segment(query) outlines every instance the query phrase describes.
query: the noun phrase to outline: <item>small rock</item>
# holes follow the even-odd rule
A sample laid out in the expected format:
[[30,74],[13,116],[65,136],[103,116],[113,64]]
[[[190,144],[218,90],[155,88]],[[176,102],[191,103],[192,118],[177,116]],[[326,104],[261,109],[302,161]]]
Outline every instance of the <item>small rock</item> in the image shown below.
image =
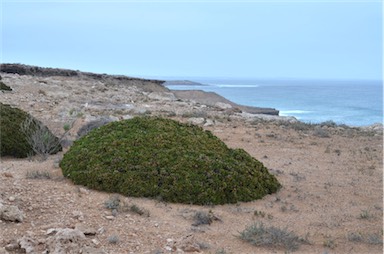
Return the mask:
[[10,251],[14,251],[18,249],[19,249],[19,245],[16,241],[11,243],[10,243],[5,246],[5,250]]
[[7,199],[12,202],[15,201],[15,197],[11,196]]
[[4,176],[9,178],[13,178],[13,177],[12,173],[6,172],[2,174],[4,175]]
[[190,123],[195,125],[199,125],[204,124],[205,120],[204,118],[200,117],[191,117],[193,118],[189,118],[188,121]]
[[80,187],[79,190],[79,192],[82,194],[86,194],[87,196],[90,192],[90,191],[84,188]]
[[84,235],[96,235],[96,230],[88,225],[87,225],[83,223],[77,223],[75,227],[75,229],[77,229],[84,233]]
[[95,246],[99,246],[100,245],[100,241],[97,240],[97,239],[93,239],[91,240],[92,242]]
[[230,109],[233,107],[229,104],[221,102],[217,102],[216,104],[215,102],[215,106],[221,109]]
[[29,253],[35,253],[35,251],[34,246],[36,245],[35,241],[31,238],[26,236],[23,236],[22,238],[18,240],[18,243],[21,249],[25,251],[24,252],[28,254]]
[[46,235],[50,235],[55,234],[57,233],[57,229],[55,228],[51,228],[47,230]]
[[80,251],[80,253],[85,254],[104,254],[107,253],[102,250],[100,250],[96,248],[85,246],[87,247],[83,247]]
[[200,252],[201,250],[200,246],[195,239],[194,235],[189,235],[185,237],[180,241],[180,243],[178,247],[185,252]]
[[114,220],[116,218],[114,216],[110,215],[109,216],[105,216],[106,219],[110,220]]
[[24,218],[24,216],[17,206],[9,205],[0,205],[0,219],[7,221],[18,222],[22,222]]
[[205,127],[209,126],[213,126],[214,124],[214,122],[210,119],[206,119],[206,121],[204,125]]
[[98,234],[102,234],[105,233],[105,228],[103,227],[101,227],[97,230]]
[[80,231],[76,229],[66,228],[58,228],[56,234],[52,235],[47,238],[46,244],[48,248],[48,253],[82,253],[81,249],[85,244],[86,238],[84,234]]
[[0,247],[0,254],[9,254],[9,253],[6,249],[5,247]]
[[74,219],[79,219],[77,220],[82,221],[84,220],[84,216],[82,212],[80,211],[73,211],[72,214]]
[[153,92],[149,94],[148,95],[148,96],[150,99],[164,101],[173,101],[177,100],[177,99],[173,93],[169,92]]

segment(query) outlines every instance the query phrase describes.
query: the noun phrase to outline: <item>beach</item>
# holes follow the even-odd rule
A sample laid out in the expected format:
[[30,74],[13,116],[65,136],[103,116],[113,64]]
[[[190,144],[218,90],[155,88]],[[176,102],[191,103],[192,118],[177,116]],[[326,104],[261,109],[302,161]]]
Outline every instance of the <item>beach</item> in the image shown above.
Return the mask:
[[[63,126],[70,123],[71,129],[67,135],[67,148],[43,162],[33,158],[18,159],[7,157],[1,158],[0,175],[0,204],[18,206],[24,217],[21,223],[0,220],[0,253],[16,253],[30,246],[35,254],[56,249],[54,233],[63,229],[79,229],[86,237],[71,243],[62,243],[63,247],[82,253],[286,253],[286,248],[277,245],[255,246],[238,238],[241,231],[255,223],[261,223],[295,233],[302,240],[295,253],[382,253],[383,226],[383,129],[381,124],[361,128],[338,125],[331,122],[316,125],[303,123],[292,117],[273,114],[271,108],[247,108],[215,95],[198,92],[180,93],[168,89],[159,82],[132,80],[105,75],[94,76],[78,72],[62,76],[60,71],[45,75],[38,72],[21,74],[1,72],[2,81],[11,87],[13,91],[1,93],[0,101],[28,112],[48,126],[57,136],[64,133]],[[146,198],[118,197],[128,204],[133,204],[149,213],[145,216],[132,212],[115,212],[104,205],[114,195],[77,186],[62,176],[58,163],[69,146],[77,137],[77,131],[88,122],[103,117],[118,121],[144,115],[160,116],[198,125],[216,135],[230,147],[243,149],[266,166],[276,177],[283,187],[276,193],[251,202],[211,206],[176,204]],[[197,212],[211,213],[218,219],[209,224],[195,224],[194,217]],[[32,172],[48,172],[49,177],[32,177]]]

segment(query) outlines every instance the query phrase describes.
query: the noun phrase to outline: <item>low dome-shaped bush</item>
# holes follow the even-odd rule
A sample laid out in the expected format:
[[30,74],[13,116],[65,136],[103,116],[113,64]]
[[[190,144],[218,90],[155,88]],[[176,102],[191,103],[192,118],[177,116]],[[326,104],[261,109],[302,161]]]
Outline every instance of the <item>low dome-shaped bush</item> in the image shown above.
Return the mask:
[[103,191],[120,193],[128,196],[160,198],[165,201],[193,204],[220,204],[259,199],[268,194],[275,192],[280,188],[280,184],[274,176],[269,173],[262,163],[253,158],[242,149],[230,149],[218,138],[208,131],[196,126],[181,123],[169,119],[146,117],[136,117],[129,120],[113,122],[92,131],[78,140],[74,144],[64,156],[60,164],[64,176],[68,177],[76,184]]
[[[0,124],[1,156],[11,156],[19,158],[24,158],[31,155],[35,155],[37,151],[43,153],[47,152],[48,154],[52,154],[62,150],[59,139],[52,134],[47,127],[27,113],[17,108],[14,108],[9,105],[0,103]],[[30,120],[28,125],[25,125],[24,133],[21,127],[26,120]],[[51,142],[47,145],[47,141]]]

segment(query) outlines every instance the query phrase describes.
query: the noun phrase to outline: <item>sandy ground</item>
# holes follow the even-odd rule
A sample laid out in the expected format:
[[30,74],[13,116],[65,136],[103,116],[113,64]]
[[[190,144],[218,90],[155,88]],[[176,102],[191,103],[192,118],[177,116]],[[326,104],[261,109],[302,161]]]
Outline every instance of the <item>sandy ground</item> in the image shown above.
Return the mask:
[[[191,252],[208,253],[287,253],[286,248],[278,246],[254,246],[238,238],[241,231],[254,223],[263,222],[265,226],[274,226],[294,233],[305,240],[294,253],[383,253],[383,134],[356,129],[336,127],[324,129],[328,135],[318,135],[314,129],[300,130],[296,126],[276,122],[252,121],[226,115],[222,118],[217,117],[214,125],[204,127],[219,137],[230,147],[242,148],[265,165],[278,179],[283,186],[277,193],[252,202],[215,206],[200,206],[166,203],[161,201],[140,198],[120,197],[121,201],[130,206],[134,205],[147,212],[149,216],[127,211],[114,212],[104,206],[112,198],[112,194],[90,190],[74,185],[62,176],[58,163],[64,152],[50,157],[44,162],[31,158],[23,159],[1,158],[0,171],[0,203],[18,206],[26,218],[20,223],[0,221],[0,250],[16,240],[27,235],[35,241],[35,253],[42,253],[46,247],[47,230],[53,228],[74,228],[80,225],[89,227],[96,234],[87,236],[87,244],[107,253],[175,253]],[[27,84],[26,80],[34,78],[9,75],[3,75],[3,80],[15,84],[13,92],[1,97],[1,101],[15,104],[37,116],[54,129],[63,124],[68,118],[53,121],[62,103],[75,103],[87,96],[79,92],[78,96],[63,97],[56,107],[49,99],[49,88],[44,92]],[[194,225],[195,212],[209,212],[219,219],[208,225]],[[72,133],[85,123],[89,117],[86,112],[77,117]],[[49,172],[49,179],[36,179],[32,176],[38,172]],[[171,116],[181,121],[189,120],[177,113]],[[39,94],[42,98],[31,106],[32,99]],[[170,105],[177,102],[162,102],[165,110]],[[132,100],[140,97],[136,95],[130,95]],[[152,101],[157,108],[160,101]],[[145,103],[152,106],[151,101],[146,99]],[[48,82],[54,83],[56,79],[50,78]],[[225,113],[218,111],[218,115]]]

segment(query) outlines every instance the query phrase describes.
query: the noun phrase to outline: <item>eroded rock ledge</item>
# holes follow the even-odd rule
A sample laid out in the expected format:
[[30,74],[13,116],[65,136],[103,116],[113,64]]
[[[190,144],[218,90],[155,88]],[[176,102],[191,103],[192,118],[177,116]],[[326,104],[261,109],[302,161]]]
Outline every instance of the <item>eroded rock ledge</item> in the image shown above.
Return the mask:
[[[279,115],[279,111],[272,108],[265,108],[246,106],[237,104],[213,92],[207,92],[199,90],[184,90],[182,91],[170,90],[163,85],[166,81],[160,80],[144,79],[119,75],[98,74],[87,72],[83,72],[76,70],[53,68],[49,68],[33,66],[21,64],[15,64],[5,63],[0,65],[0,72],[11,74],[25,75],[39,77],[52,77],[50,76],[67,77],[92,79],[102,82],[106,84],[128,86],[132,86],[140,87],[143,91],[148,92],[173,93],[178,100],[187,100],[211,106],[218,106],[221,108],[227,104],[226,109],[230,108],[249,113],[256,114]],[[192,81],[183,81],[187,83]]]

